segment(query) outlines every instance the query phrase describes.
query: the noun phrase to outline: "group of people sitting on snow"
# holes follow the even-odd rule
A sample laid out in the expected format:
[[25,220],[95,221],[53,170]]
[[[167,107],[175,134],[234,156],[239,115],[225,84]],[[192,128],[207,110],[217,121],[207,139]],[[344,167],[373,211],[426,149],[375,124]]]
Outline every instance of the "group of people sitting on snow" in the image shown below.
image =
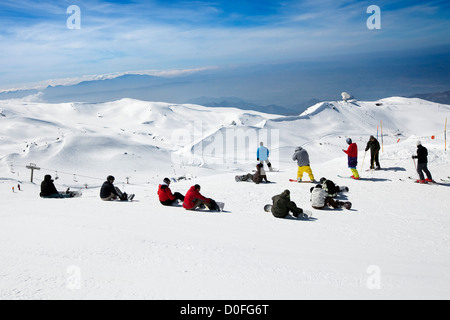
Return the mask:
[[[201,186],[197,184],[189,189],[185,196],[178,192],[172,193],[170,186],[171,181],[166,177],[163,182],[159,185],[158,194],[159,199],[162,205],[167,206],[171,206],[181,201],[185,210],[192,210],[208,208],[210,210],[221,211],[221,209],[215,200],[203,196],[200,192],[201,190]],[[104,201],[112,201],[116,200],[125,201],[132,201],[135,195],[128,195],[127,193],[123,193],[119,188],[114,186],[115,177],[109,175],[103,184],[100,191],[100,198]],[[46,175],[43,182],[41,184],[41,191],[40,195],[42,198],[53,199],[72,198],[76,196],[77,192],[71,192],[68,188],[66,192],[59,192],[54,185],[54,181],[50,175]]]
[[[184,196],[179,192],[172,193],[170,187],[171,181],[168,177],[158,187],[158,195],[160,203],[165,206],[172,206],[180,201],[186,210],[208,209],[215,211],[222,211],[215,200],[205,197],[200,193],[201,189],[200,185],[192,186]],[[311,206],[316,209],[330,208],[334,209],[343,208],[350,210],[352,206],[352,202],[343,202],[335,199],[340,193],[349,191],[348,187],[340,187],[330,180],[323,177],[318,184],[310,189],[311,195]],[[273,204],[271,208],[272,214],[278,218],[285,218],[291,213],[296,217],[302,217],[304,211],[295,204],[290,198],[290,190],[285,190],[284,192],[272,198]],[[264,167],[264,162],[268,164],[269,170],[273,171],[269,159],[269,151],[262,143],[257,153],[258,164],[255,173],[236,177],[236,181],[252,181],[257,184],[264,182],[269,183]],[[120,200],[125,201],[133,200],[134,196],[123,193],[113,184],[116,179],[112,176],[108,176],[100,191],[100,198],[104,201]],[[428,160],[428,152],[419,140],[417,146],[417,155],[413,155],[412,159],[418,159],[417,170],[419,177],[418,183],[425,183],[433,181],[427,166]],[[312,183],[316,182],[310,166],[309,155],[305,149],[298,147],[293,156],[293,160],[298,162],[298,182],[302,182],[302,177],[306,172],[309,176]],[[50,175],[46,175],[41,185],[41,198],[69,198],[77,196],[76,192],[72,192],[68,189],[64,192],[58,192]],[[359,175],[356,169],[358,152],[356,144],[349,138],[347,142],[349,146],[348,150],[343,150],[348,156],[349,167],[353,172],[352,178],[359,180]],[[367,145],[366,152],[371,149],[371,169],[380,170],[379,157],[380,145],[372,135]],[[426,180],[424,174],[428,175]]]

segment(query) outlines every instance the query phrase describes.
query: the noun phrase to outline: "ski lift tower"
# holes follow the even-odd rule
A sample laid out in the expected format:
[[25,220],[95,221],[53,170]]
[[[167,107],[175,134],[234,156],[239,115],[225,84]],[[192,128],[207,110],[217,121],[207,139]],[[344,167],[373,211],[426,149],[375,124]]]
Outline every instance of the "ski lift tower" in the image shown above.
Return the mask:
[[33,183],[34,174],[34,170],[41,170],[41,168],[37,167],[36,164],[30,163],[30,165],[28,166],[26,166],[26,168],[31,170],[31,183]]

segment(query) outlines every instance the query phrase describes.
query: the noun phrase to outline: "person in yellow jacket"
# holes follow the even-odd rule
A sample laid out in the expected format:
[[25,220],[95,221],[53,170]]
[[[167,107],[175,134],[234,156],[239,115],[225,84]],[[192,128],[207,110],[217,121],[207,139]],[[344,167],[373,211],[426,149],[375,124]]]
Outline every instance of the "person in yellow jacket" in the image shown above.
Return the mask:
[[297,147],[293,156],[293,161],[297,161],[299,169],[298,170],[297,180],[298,182],[302,182],[302,178],[305,173],[309,175],[310,181],[315,182],[314,174],[313,173],[311,168],[310,163],[309,155],[307,151],[301,147]]

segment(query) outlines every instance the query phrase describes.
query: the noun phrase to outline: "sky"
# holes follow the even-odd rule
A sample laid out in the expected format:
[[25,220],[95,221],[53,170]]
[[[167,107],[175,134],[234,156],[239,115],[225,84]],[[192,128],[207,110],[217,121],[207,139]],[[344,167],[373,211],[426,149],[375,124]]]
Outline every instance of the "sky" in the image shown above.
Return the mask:
[[[140,71],[181,73],[191,70],[270,63],[316,60],[336,56],[352,56],[356,54],[375,56],[379,53],[404,51],[414,53],[423,50],[446,50],[450,45],[450,1],[371,0],[367,1],[342,0],[224,1],[162,1],[156,0],[144,1],[64,0],[52,1],[30,0],[1,0],[0,8],[0,89],[18,88],[57,79],[75,79],[90,76]],[[368,29],[368,23],[374,13],[366,10],[373,5],[380,7],[380,29]],[[67,10],[77,5],[79,11]]]

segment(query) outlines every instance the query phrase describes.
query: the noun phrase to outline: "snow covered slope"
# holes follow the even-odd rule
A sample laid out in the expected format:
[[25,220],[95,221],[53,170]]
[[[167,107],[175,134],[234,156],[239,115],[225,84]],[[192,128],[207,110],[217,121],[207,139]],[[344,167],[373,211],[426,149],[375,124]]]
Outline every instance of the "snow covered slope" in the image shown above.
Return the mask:
[[[0,102],[0,230],[0,299],[311,299],[353,298],[358,299],[450,299],[449,211],[447,202],[450,185],[418,185],[404,179],[416,176],[412,159],[419,138],[429,150],[430,169],[436,180],[450,176],[450,158],[444,150],[444,121],[450,114],[450,106],[431,103],[417,99],[391,98],[375,102],[326,102],[315,105],[297,117],[282,117],[233,109],[211,109],[199,106],[146,102],[128,99],[102,104],[44,104],[10,100]],[[312,210],[309,204],[309,184],[295,184],[287,181],[296,177],[296,162],[290,161],[294,148],[300,145],[308,149],[316,179],[325,176],[351,189],[344,197],[353,203],[352,211]],[[172,190],[184,193],[195,183],[202,185],[202,194],[227,203],[225,213],[187,212],[179,207],[161,207],[156,196],[157,185],[165,177],[177,177],[183,175],[191,179],[172,184]],[[358,181],[338,178],[336,174],[351,175],[346,165],[345,140],[350,137],[359,144],[360,168],[364,158],[364,147],[370,135],[376,135],[382,120],[384,149],[381,155],[382,172],[366,172],[370,162],[367,156],[360,174],[368,180]],[[261,210],[273,197],[286,189],[291,189],[293,199],[300,207],[313,211],[314,220],[307,222],[290,219],[279,220]],[[273,163],[281,172],[268,173],[272,184],[235,183],[235,174],[251,172],[256,163],[256,150],[261,139],[269,146]],[[85,188],[82,198],[56,201],[39,199],[39,184],[45,174],[58,175],[57,188]],[[116,176],[118,186],[128,192],[137,194],[137,201],[130,203],[103,203],[98,197],[100,185],[108,173]],[[33,162],[42,169],[35,172],[35,184],[29,183],[30,171],[24,167]]]

